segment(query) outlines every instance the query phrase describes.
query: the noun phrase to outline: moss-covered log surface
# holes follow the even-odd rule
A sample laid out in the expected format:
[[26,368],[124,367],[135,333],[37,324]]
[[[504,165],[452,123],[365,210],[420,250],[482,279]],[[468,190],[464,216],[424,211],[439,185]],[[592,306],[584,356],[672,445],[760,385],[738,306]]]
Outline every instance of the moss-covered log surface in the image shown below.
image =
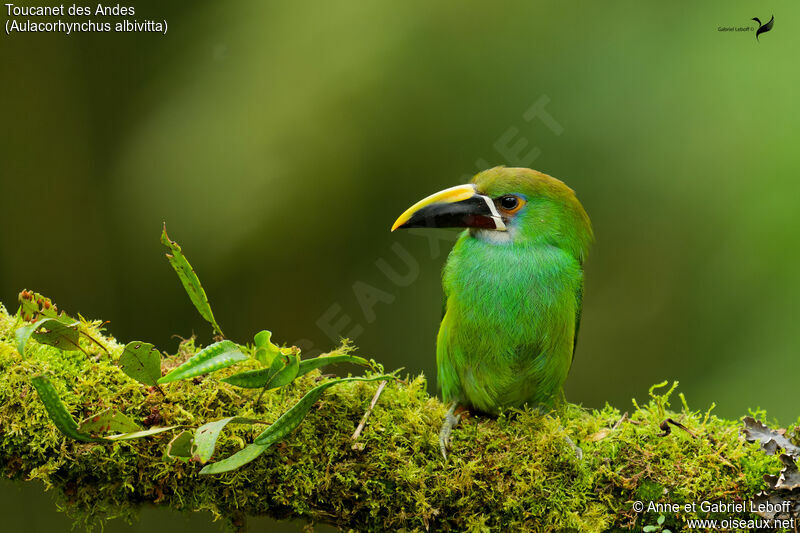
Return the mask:
[[[386,386],[359,440],[364,449],[353,449],[351,437],[379,384],[374,382],[344,383],[327,391],[295,433],[254,461],[231,473],[199,476],[201,465],[164,456],[167,444],[178,430],[144,439],[112,443],[85,443],[68,439],[55,428],[31,384],[31,377],[46,374],[76,420],[114,406],[141,424],[197,426],[209,421],[235,415],[273,421],[323,377],[316,370],[291,385],[266,394],[257,408],[253,392],[223,384],[216,376],[165,384],[166,398],[125,375],[115,364],[123,347],[91,325],[94,337],[109,349],[108,355],[91,341],[81,344],[90,357],[79,351],[67,352],[29,340],[24,359],[15,348],[14,331],[24,323],[0,306],[0,472],[15,480],[43,480],[77,521],[92,526],[109,517],[133,518],[141,505],[161,505],[184,511],[208,510],[238,527],[250,516],[290,517],[360,531],[602,531],[653,526],[653,531],[687,529],[687,520],[696,517],[755,519],[748,511],[707,512],[686,510],[685,503],[748,501],[767,487],[764,475],[777,475],[783,466],[777,455],[768,455],[741,435],[742,422],[690,410],[681,396],[665,394],[667,388],[652,390],[647,405],[635,406],[627,416],[614,407],[591,411],[571,404],[545,416],[532,410],[512,411],[496,419],[470,416],[455,430],[450,460],[445,464],[438,451],[438,431],[446,408],[428,393],[422,376],[390,383]],[[225,457],[249,443],[264,427],[231,424],[223,431],[214,459]],[[634,501],[682,504],[679,512],[635,512]],[[172,368],[197,350],[190,341],[163,362]],[[580,461],[565,441],[567,434],[584,450]],[[774,496],[797,500],[797,489]]]

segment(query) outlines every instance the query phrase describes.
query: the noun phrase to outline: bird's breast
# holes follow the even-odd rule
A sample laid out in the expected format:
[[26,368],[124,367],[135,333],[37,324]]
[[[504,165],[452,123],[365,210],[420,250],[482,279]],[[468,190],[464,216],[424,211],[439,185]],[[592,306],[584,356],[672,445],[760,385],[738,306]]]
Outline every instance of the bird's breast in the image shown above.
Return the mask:
[[479,242],[460,242],[451,255],[445,268],[443,283],[449,307],[456,307],[460,316],[460,321],[482,327],[492,324],[507,335],[515,332],[523,336],[553,312],[558,312],[562,298],[579,284],[581,275],[579,266],[566,254],[556,248],[546,247],[541,249],[533,247],[496,246]]

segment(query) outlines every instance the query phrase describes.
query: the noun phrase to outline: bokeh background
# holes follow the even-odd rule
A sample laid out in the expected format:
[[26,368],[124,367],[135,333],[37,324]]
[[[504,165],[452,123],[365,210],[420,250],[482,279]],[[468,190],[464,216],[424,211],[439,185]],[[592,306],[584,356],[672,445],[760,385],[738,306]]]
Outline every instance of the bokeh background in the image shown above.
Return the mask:
[[[592,408],[610,403],[624,410],[658,380],[679,380],[691,406],[735,418],[758,406],[786,425],[800,414],[797,320],[800,315],[799,98],[800,9],[795,2],[714,1],[701,3],[481,2],[201,2],[184,3],[136,2],[136,20],[167,19],[168,34],[17,34],[1,36],[3,141],[0,145],[0,300],[13,311],[20,289],[34,289],[52,297],[62,309],[110,321],[109,330],[122,341],[143,339],[172,352],[178,343],[171,335],[210,337],[210,329],[195,312],[165,259],[158,237],[164,220],[202,279],[218,319],[229,337],[243,341],[267,327],[277,340],[313,351],[333,348],[340,335],[353,337],[362,354],[431,378],[428,390],[436,393],[434,347],[441,307],[440,270],[455,234],[389,233],[390,224],[410,203],[493,165],[529,166],[563,179],[576,190],[593,221],[597,239],[587,264],[584,315],[576,359],[566,389],[568,399]],[[4,483],[0,490],[4,521],[14,530],[67,530],[69,523],[40,491]],[[160,511],[148,511],[139,525],[110,524],[110,531],[174,530],[214,531],[206,517],[191,520]],[[774,29],[756,41],[755,32],[721,32],[718,27],[755,27],[752,16],[766,20],[775,15]]]

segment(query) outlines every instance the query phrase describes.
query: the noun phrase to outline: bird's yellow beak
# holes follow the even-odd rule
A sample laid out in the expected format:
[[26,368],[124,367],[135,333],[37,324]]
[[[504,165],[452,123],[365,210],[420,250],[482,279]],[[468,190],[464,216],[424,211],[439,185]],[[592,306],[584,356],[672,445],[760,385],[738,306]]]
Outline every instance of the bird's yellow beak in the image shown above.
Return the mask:
[[400,215],[393,225],[391,231],[401,228],[422,227],[473,227],[502,230],[507,229],[491,198],[477,193],[473,184],[466,184],[449,188],[433,194],[417,202]]

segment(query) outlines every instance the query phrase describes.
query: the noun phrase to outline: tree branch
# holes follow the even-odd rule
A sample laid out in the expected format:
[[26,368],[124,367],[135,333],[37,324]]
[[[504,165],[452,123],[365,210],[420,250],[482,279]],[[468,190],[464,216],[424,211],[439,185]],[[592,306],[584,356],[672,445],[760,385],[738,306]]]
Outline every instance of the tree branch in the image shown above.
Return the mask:
[[[81,342],[89,357],[29,341],[24,360],[14,347],[14,330],[24,324],[0,307],[0,472],[13,479],[40,479],[55,489],[75,519],[90,526],[109,516],[130,516],[144,503],[184,510],[209,510],[239,527],[247,516],[292,517],[362,531],[428,530],[435,531],[604,530],[653,524],[665,514],[664,527],[685,528],[687,519],[698,517],[754,519],[747,510],[716,513],[701,513],[701,501],[747,502],[766,486],[763,475],[776,475],[784,465],[740,436],[741,422],[720,419],[710,413],[670,410],[669,392],[660,395],[652,388],[650,402],[623,416],[617,409],[588,410],[568,404],[544,416],[533,410],[510,411],[496,419],[471,415],[454,431],[453,446],[447,464],[439,456],[437,437],[445,407],[427,392],[422,376],[387,384],[354,451],[351,436],[379,386],[376,382],[343,384],[328,391],[294,433],[253,462],[231,473],[213,476],[198,475],[202,465],[164,456],[166,445],[181,430],[135,441],[89,444],[68,439],[55,429],[30,383],[31,377],[46,373],[74,418],[80,419],[113,406],[141,424],[196,426],[231,415],[274,421],[322,378],[317,370],[297,380],[296,385],[268,392],[257,406],[251,394],[209,377],[164,385],[166,398],[124,375],[116,365],[123,347],[92,327],[89,332],[109,353],[82,337]],[[224,429],[213,460],[221,459],[245,447],[262,428],[232,424]],[[634,501],[679,504],[679,511],[635,512]],[[164,364],[169,367],[196,351],[191,340]],[[772,494],[792,499],[794,517],[800,508],[795,490]],[[583,449],[584,457],[579,461],[566,442],[567,435]],[[666,434],[662,423],[679,429]],[[695,502],[696,511],[683,506]]]

